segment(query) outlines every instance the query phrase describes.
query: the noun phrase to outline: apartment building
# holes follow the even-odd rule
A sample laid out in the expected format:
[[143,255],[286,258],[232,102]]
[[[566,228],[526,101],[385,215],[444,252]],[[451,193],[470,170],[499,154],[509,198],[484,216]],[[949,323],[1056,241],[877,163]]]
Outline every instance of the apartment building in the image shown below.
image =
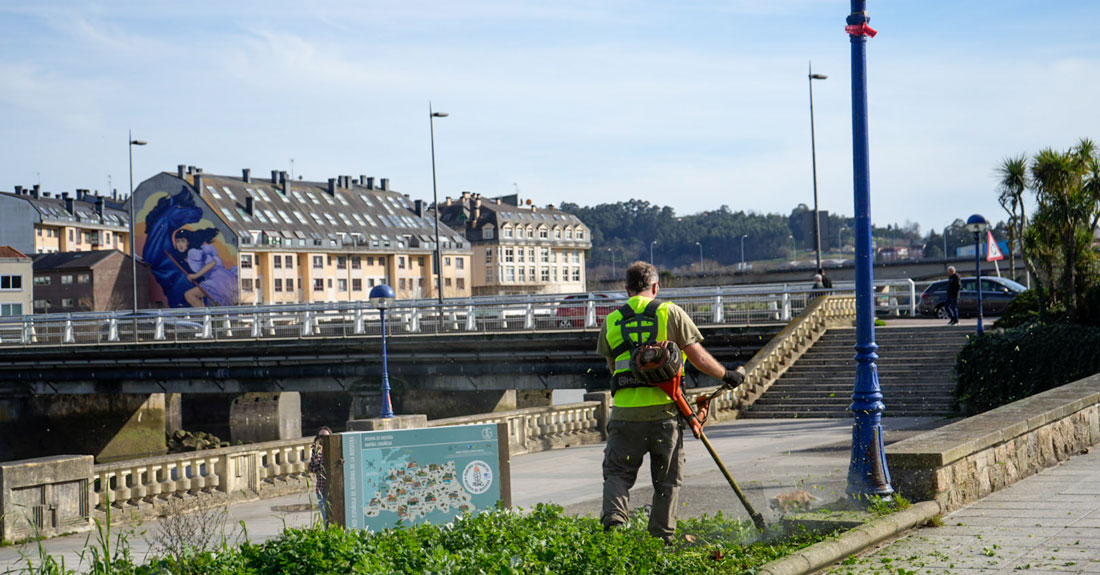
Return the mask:
[[173,307],[212,305],[365,301],[373,285],[390,284],[401,299],[436,298],[436,273],[442,273],[443,297],[468,297],[471,292],[471,249],[464,236],[440,225],[441,269],[433,269],[434,223],[424,215],[424,205],[390,189],[387,178],[339,176],[324,182],[294,181],[281,171],[272,171],[269,178],[254,178],[247,168],[239,176],[207,175],[198,167],[179,165],[175,173],[161,173],[141,183],[135,191],[137,251],[148,265],[153,279],[149,284],[151,303]]
[[[33,255],[34,284],[33,313],[59,313],[85,311],[132,310],[134,289],[132,278],[132,263],[128,255],[116,250],[99,250],[90,252],[65,252]],[[147,293],[143,263],[138,263],[138,308],[148,307],[143,297]]]
[[16,185],[13,192],[0,192],[0,245],[8,245],[26,254],[107,250],[117,250],[128,253],[130,226],[128,213],[119,195],[103,196],[78,188],[72,195],[68,192],[56,193],[44,192],[36,185],[31,188]]
[[0,316],[19,316],[31,313],[31,305],[33,297],[32,276],[32,259],[11,246],[0,245]]
[[495,198],[483,198],[481,194],[465,192],[456,200],[448,197],[440,209],[440,220],[454,229],[463,231],[473,250],[473,296],[580,292],[586,290],[585,254],[591,248],[590,229],[574,215],[549,207],[539,208],[513,194]]

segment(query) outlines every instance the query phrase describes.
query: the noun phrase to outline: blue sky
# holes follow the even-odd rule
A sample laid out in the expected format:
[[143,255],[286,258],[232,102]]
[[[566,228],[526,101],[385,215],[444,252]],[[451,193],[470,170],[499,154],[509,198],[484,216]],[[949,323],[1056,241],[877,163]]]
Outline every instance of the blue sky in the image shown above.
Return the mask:
[[[807,63],[830,78],[814,86],[821,209],[852,215],[850,45],[842,27],[850,3],[834,0],[634,2],[616,1],[304,1],[80,2],[0,0],[0,93],[5,137],[0,145],[0,190],[41,182],[46,191],[86,189],[128,188],[127,128],[150,145],[134,149],[135,182],[185,163],[218,174],[287,170],[321,182],[339,174],[389,177],[393,189],[428,200],[433,192],[427,104],[451,115],[436,121],[435,137],[440,199],[468,190],[490,195],[518,192],[540,205],[568,201],[588,205],[639,198],[689,214],[726,205],[735,210],[788,213],[798,203],[812,204]],[[923,231],[978,212],[994,220],[1005,217],[995,200],[995,168],[1002,158],[1047,147],[1067,148],[1083,137],[1100,138],[1100,117],[1094,104],[1100,83],[1100,2],[999,0],[902,2],[869,0],[868,9],[879,35],[868,43],[872,216],[876,224],[917,222]]]

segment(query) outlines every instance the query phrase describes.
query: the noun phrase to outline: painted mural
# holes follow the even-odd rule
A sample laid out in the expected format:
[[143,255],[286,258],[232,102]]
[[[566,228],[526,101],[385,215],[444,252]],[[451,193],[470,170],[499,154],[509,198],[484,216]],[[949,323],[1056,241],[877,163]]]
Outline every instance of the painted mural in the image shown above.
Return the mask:
[[181,186],[174,193],[152,189],[156,179],[142,184],[143,193],[135,194],[140,207],[137,217],[139,226],[137,250],[155,280],[151,285],[150,302],[175,308],[235,305],[238,301],[237,249],[232,235],[227,239],[228,230],[201,201],[197,204],[195,196],[189,187]]

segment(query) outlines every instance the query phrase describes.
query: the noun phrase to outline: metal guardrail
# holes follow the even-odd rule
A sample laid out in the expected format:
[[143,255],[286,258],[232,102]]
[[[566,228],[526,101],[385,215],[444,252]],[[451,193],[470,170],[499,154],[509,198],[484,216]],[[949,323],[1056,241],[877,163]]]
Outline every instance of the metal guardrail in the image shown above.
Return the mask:
[[[28,347],[91,346],[126,344],[161,344],[169,342],[202,342],[360,337],[381,335],[380,311],[368,302],[143,310],[136,314],[126,311],[30,315],[0,319],[0,348]],[[397,301],[387,309],[388,335],[415,334],[429,335],[582,330],[598,329],[606,315],[623,304],[627,295],[619,293],[564,294],[450,299],[439,305],[435,300]],[[789,322],[820,294],[808,283],[673,289],[662,289],[659,297],[678,303],[699,326],[728,325],[757,325]],[[876,282],[876,313],[899,316],[916,315],[917,285],[910,280]],[[837,282],[833,293],[850,293],[855,288],[849,283]]]

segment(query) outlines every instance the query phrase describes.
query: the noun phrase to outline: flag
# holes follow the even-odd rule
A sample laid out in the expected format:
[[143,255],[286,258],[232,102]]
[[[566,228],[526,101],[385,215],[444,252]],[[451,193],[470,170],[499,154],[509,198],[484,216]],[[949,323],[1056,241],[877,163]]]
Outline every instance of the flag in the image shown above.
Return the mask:
[[987,231],[987,248],[986,261],[996,261],[1004,259],[1004,255],[1000,250],[991,232],[992,231]]

